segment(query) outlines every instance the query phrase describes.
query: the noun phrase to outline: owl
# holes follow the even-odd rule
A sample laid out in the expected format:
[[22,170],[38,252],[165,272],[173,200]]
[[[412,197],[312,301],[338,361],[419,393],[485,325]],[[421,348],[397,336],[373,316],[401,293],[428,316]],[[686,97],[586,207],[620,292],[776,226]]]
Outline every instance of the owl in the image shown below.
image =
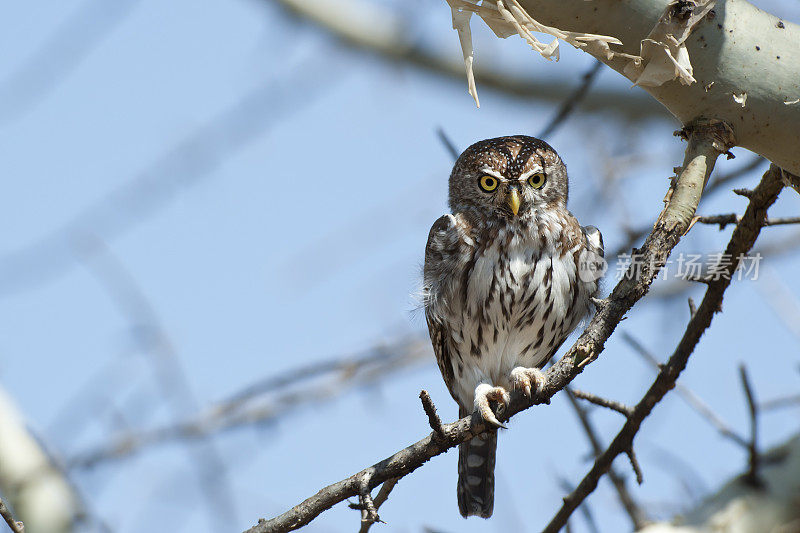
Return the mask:
[[465,517],[476,515],[486,518],[492,516],[494,500],[494,466],[499,423],[494,410],[502,409],[510,399],[510,390],[519,389],[529,396],[546,383],[542,368],[589,311],[598,289],[598,270],[585,267],[602,261],[603,247],[600,232],[592,226],[582,227],[567,208],[568,180],[565,164],[546,142],[527,136],[519,135],[479,141],[465,150],[457,160],[449,179],[449,205],[452,212],[434,222],[427,241],[423,274],[423,300],[426,319],[438,365],[450,394],[458,404],[460,418],[475,411],[494,428],[459,446],[457,497],[460,513]]

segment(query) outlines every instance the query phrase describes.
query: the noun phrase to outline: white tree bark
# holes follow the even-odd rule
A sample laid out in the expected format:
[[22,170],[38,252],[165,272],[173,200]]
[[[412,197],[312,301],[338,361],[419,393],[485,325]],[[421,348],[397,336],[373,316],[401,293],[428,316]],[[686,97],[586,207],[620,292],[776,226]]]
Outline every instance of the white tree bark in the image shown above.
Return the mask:
[[[737,144],[761,155],[793,174],[800,174],[800,27],[762,11],[744,0],[555,0],[483,0],[482,5],[472,5],[472,0],[447,0],[453,6],[478,13],[500,36],[508,35],[512,26],[523,36],[528,29],[539,30],[534,22],[547,27],[546,33],[567,35],[566,40],[581,47],[648,92],[686,126],[699,118],[720,119],[733,128]],[[616,38],[621,44],[584,38],[584,34]],[[700,20],[693,20],[692,13],[700,14],[705,8],[710,8]],[[672,63],[663,50],[670,50],[677,63]],[[670,80],[659,84],[671,68]],[[680,71],[690,62],[688,71]]]
[[16,519],[24,523],[26,533],[71,533],[79,502],[71,487],[51,461],[49,457],[28,430],[22,417],[13,403],[4,390],[0,389],[0,491],[8,503],[13,506]]
[[747,484],[740,478],[734,479],[696,508],[674,520],[672,524],[653,524],[643,529],[640,533],[789,533],[800,531],[800,436],[796,436],[787,443],[767,453],[762,459],[763,465],[758,474],[764,487],[754,487]]

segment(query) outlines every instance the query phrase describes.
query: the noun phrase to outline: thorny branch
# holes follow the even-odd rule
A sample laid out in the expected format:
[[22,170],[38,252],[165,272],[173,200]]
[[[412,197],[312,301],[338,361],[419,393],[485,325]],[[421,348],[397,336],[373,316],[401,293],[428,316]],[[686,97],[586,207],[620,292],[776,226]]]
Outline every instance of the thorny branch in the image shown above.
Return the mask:
[[[726,266],[727,276],[709,283],[704,297],[697,311],[691,319],[682,338],[667,364],[663,366],[655,380],[615,438],[604,453],[600,455],[573,493],[564,498],[564,503],[545,529],[543,533],[557,533],[564,525],[572,513],[597,486],[600,477],[608,471],[617,456],[629,450],[643,420],[649,415],[653,408],[674,386],[704,332],[710,325],[714,314],[720,310],[724,293],[731,282],[732,275],[738,263]],[[764,176],[760,184],[749,195],[750,201],[745,213],[733,233],[726,250],[733,258],[752,249],[766,217],[766,210],[776,199],[783,186],[780,169],[773,165]]]
[[[701,121],[683,130],[689,142],[682,171],[672,183],[665,202],[665,207],[653,229],[638,252],[645,259],[639,267],[632,266],[607,299],[597,301],[597,312],[586,329],[567,353],[546,372],[546,384],[531,398],[526,398],[519,390],[512,394],[510,403],[499,418],[506,421],[515,414],[532,406],[549,402],[552,396],[567,386],[585,367],[599,356],[606,342],[626,313],[647,291],[671,252],[687,229],[699,202],[701,193],[719,155],[726,152],[734,143],[730,128],[720,121]],[[261,520],[247,533],[262,533],[294,530],[310,522],[323,511],[348,498],[361,495],[362,479],[368,475],[367,487],[372,488],[389,479],[407,475],[432,458],[489,429],[488,425],[479,417],[469,416],[455,422],[442,425],[442,436],[434,437],[433,433],[378,463],[347,478],[323,488],[317,493],[281,515],[269,520]],[[593,487],[562,515],[563,520],[555,531],[562,527],[571,513],[596,485],[600,475],[608,471],[607,467],[599,471]],[[629,445],[621,449],[623,453],[629,449]],[[586,490],[580,484],[577,490]]]

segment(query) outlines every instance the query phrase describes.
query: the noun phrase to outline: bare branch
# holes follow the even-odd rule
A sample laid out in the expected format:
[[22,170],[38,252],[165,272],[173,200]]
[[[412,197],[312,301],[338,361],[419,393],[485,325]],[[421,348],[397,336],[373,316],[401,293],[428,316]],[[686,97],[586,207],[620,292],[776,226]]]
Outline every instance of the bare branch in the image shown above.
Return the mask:
[[[69,468],[89,468],[103,462],[130,456],[147,448],[174,441],[199,439],[239,427],[274,421],[309,405],[316,405],[358,387],[374,383],[389,376],[396,376],[399,371],[430,362],[432,357],[429,341],[413,335],[388,345],[380,345],[356,356],[340,357],[300,367],[256,382],[196,415],[175,424],[153,429],[132,431],[118,435],[109,443],[87,450],[72,457],[68,462]],[[307,386],[312,379],[318,380],[313,387]]]
[[[696,412],[710,423],[723,436],[729,439],[741,447],[746,449],[748,446],[747,440],[730,427],[726,422],[713,411],[711,407],[690,389],[678,382],[675,387],[676,393]],[[636,339],[626,332],[622,332],[622,337],[636,352],[652,365],[657,371],[662,369],[663,367],[649,351]],[[696,309],[692,314],[692,318],[697,314]]]
[[[389,495],[399,480],[399,478],[391,478],[382,484],[377,496],[374,498],[373,503],[377,517],[377,511],[384,502],[388,499]],[[368,533],[371,526],[376,522],[362,522],[359,533]]]
[[[763,157],[756,155],[751,159],[749,163],[726,174],[723,174],[710,181],[703,193],[703,198],[707,198],[727,185],[731,182],[752,172],[767,162]],[[606,255],[609,257],[616,257],[630,250],[633,245],[650,231],[652,225],[645,225],[636,229],[626,229],[627,237],[626,241],[615,249],[613,253]]]
[[762,157],[758,155],[754,155],[747,164],[726,174],[723,174],[710,181],[704,193],[706,197],[721,188],[727,185],[731,182],[752,172],[768,162]]
[[0,514],[3,518],[13,533],[24,533],[25,529],[23,523],[14,519],[11,512],[4,503],[2,499],[0,499]]
[[588,401],[593,404],[613,410],[627,417],[631,415],[631,408],[617,401],[604,398],[591,393],[589,393],[576,389],[571,389],[570,392],[576,397]]
[[591,67],[583,74],[581,84],[562,103],[554,116],[537,137],[545,140],[564,124],[569,116],[574,112],[577,107],[586,97],[591,87],[598,75],[603,65],[600,61],[595,61]]
[[[580,507],[581,514],[583,515],[587,528],[590,533],[600,533],[600,529],[595,518],[590,506],[589,507],[588,502]],[[564,492],[570,492],[573,488],[567,479],[559,476],[559,484]],[[565,533],[571,533],[571,522],[567,522],[565,526]]]
[[[359,0],[277,0],[287,9],[329,32],[351,47],[380,55],[384,59],[403,65],[410,65],[419,69],[463,83],[464,75],[464,62],[459,60],[453,60],[448,56],[435,54],[421,47],[409,38],[402,19],[388,7],[382,8],[378,3]],[[475,79],[482,86],[508,95],[526,99],[532,98],[552,102],[560,102],[568,90],[568,82],[540,76],[520,76],[514,72],[502,71],[478,65],[475,69]],[[616,116],[622,114],[634,119],[651,116],[666,116],[663,111],[650,97],[639,92],[622,92],[613,89],[599,88],[583,99],[583,108],[590,111],[606,111],[613,108]]]
[[[668,362],[660,371],[655,380],[615,438],[603,454],[598,457],[590,470],[571,494],[564,498],[564,503],[542,533],[557,533],[564,525],[572,513],[597,486],[600,477],[607,473],[616,457],[631,450],[633,440],[643,421],[650,413],[654,407],[674,386],[704,332],[710,325],[715,313],[719,311],[724,293],[731,282],[729,275],[709,284],[704,297],[696,313],[690,321],[683,336]],[[783,185],[780,178],[781,170],[772,165],[754,191],[741,223],[736,226],[725,252],[737,258],[751,249],[759,234],[768,208],[776,199]],[[738,259],[726,267],[729,274],[738,266]]]
[[438,127],[436,131],[437,136],[451,157],[454,162],[460,156],[460,152],[455,144],[442,127]]
[[[720,229],[724,229],[729,224],[738,224],[741,218],[734,213],[729,214],[708,216],[696,216],[693,223],[698,223],[712,225],[719,225]],[[784,217],[782,218],[776,218],[768,219],[764,222],[764,226],[771,226],[795,224],[800,224],[800,217]]]
[[422,390],[419,395],[425,412],[429,420],[429,424],[433,431],[435,436],[443,437],[442,423],[437,413],[436,408],[429,394],[426,390]]
[[[634,530],[640,530],[648,521],[647,515],[634,499],[627,488],[624,478],[618,474],[613,467],[609,469],[608,476],[616,491],[620,502],[630,519]],[[576,400],[577,395],[575,390],[568,387],[565,390],[567,397],[577,416],[592,447],[594,457],[597,457],[603,451],[603,447],[598,436],[596,431],[591,422],[585,408]],[[564,482],[570,492],[573,489],[568,482]]]
[[643,483],[643,473],[634,449],[632,445],[626,452],[633,470],[636,476],[637,483],[640,485]]
[[760,403],[758,408],[762,411],[776,410],[783,408],[800,406],[800,394],[795,394],[776,398]]
[[758,475],[759,459],[759,455],[757,443],[758,427],[758,409],[745,365],[741,363],[739,367],[741,381],[747,401],[751,427],[751,435],[749,443],[749,466],[748,471],[744,478],[746,482],[753,486],[761,486],[762,483]]

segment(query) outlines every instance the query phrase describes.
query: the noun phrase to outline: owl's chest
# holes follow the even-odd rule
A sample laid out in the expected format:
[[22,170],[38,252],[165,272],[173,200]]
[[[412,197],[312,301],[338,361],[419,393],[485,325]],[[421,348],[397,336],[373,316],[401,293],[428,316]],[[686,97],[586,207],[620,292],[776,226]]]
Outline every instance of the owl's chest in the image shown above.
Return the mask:
[[529,241],[515,238],[504,245],[496,243],[476,253],[473,266],[466,280],[464,289],[466,318],[487,321],[504,329],[521,315],[529,312],[537,303],[535,294],[551,282],[552,276],[554,250],[544,249]]

